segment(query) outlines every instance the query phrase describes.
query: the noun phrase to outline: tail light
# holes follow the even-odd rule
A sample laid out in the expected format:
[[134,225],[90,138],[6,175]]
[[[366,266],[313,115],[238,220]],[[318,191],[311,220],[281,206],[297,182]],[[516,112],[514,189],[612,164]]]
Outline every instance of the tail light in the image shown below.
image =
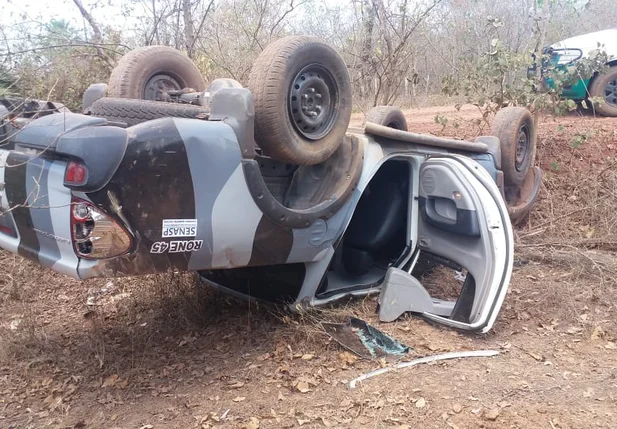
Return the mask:
[[130,249],[132,241],[129,233],[117,222],[105,213],[88,202],[73,197],[71,212],[71,223],[72,239],[75,250],[78,256],[87,259],[98,259],[109,258],[119,256],[125,253]]
[[75,161],[71,161],[67,166],[65,172],[65,177],[64,179],[65,185],[71,185],[75,186],[82,185],[86,183],[88,175],[88,171],[86,167],[82,164]]
[[0,233],[11,236],[16,238],[17,236],[14,229],[8,226],[0,224]]

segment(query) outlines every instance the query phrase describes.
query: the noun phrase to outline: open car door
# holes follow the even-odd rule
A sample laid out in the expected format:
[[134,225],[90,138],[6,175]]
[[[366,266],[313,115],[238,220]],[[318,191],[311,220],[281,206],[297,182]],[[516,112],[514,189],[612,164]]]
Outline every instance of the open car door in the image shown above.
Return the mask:
[[[406,311],[418,313],[431,320],[459,329],[486,332],[491,329],[503,302],[509,285],[513,263],[513,233],[506,205],[493,179],[485,169],[468,158],[455,155],[441,155],[427,159],[420,168],[417,187],[418,211],[412,215],[417,217],[417,242],[409,271],[396,268],[389,268],[383,283],[379,300],[380,306],[379,314],[382,321],[393,321]],[[426,254],[460,269],[466,275],[457,300],[437,299],[432,297],[419,280],[411,274],[418,259]]]

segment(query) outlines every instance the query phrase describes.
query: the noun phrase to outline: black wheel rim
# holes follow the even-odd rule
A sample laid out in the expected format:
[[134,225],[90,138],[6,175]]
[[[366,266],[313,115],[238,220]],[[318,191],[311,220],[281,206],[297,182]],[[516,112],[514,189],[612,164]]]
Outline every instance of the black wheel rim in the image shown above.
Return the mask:
[[605,88],[604,95],[605,101],[609,104],[613,106],[617,107],[617,78],[608,82]]
[[288,101],[289,114],[293,120],[294,127],[300,135],[311,140],[318,140],[329,133],[335,123],[339,95],[336,83],[330,72],[322,66],[317,64],[310,64],[303,68],[292,80]]
[[144,99],[157,101],[163,99],[162,94],[169,91],[180,90],[184,88],[178,78],[169,74],[162,74],[157,74],[151,77],[147,82],[144,89]]
[[516,147],[516,152],[515,167],[518,171],[522,171],[525,166],[526,162],[527,155],[529,150],[530,136],[529,128],[524,124],[519,130]]

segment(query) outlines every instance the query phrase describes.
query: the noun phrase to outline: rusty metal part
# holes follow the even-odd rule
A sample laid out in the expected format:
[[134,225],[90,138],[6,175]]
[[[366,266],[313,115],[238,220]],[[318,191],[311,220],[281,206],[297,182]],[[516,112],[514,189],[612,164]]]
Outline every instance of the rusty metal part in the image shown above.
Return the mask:
[[420,134],[399,130],[385,126],[370,122],[366,122],[364,129],[365,133],[388,138],[395,140],[424,145],[439,147],[448,149],[482,153],[486,153],[489,147],[483,143],[443,138],[427,134]]

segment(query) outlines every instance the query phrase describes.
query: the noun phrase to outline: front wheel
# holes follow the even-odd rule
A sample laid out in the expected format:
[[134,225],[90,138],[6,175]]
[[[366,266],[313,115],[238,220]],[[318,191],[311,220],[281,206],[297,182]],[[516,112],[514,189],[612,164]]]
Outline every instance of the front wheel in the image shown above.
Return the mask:
[[393,106],[375,106],[367,114],[366,122],[370,122],[403,131],[408,131],[406,119],[401,109]]
[[612,66],[607,73],[597,76],[590,85],[589,92],[592,97],[597,97],[602,99],[600,104],[594,109],[603,116],[617,117],[617,66]]
[[501,168],[504,174],[504,183],[506,187],[510,187],[519,188],[524,182],[528,172],[534,163],[536,148],[535,136],[533,130],[533,118],[529,110],[523,107],[507,107],[500,110],[495,117],[491,129],[491,135],[498,137],[500,142],[501,158]]

